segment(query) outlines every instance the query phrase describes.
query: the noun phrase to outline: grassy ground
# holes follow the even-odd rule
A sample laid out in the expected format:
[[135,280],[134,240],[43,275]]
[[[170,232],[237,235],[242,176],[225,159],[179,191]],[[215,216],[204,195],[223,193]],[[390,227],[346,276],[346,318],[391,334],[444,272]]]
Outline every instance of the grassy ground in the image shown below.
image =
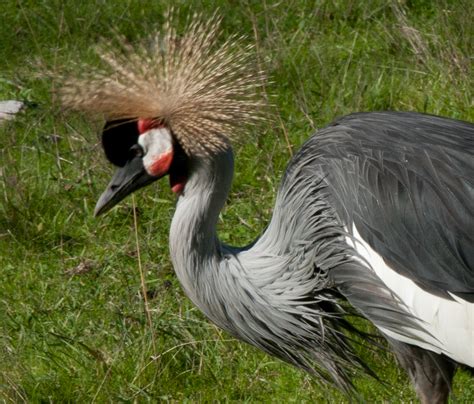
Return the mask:
[[[170,2],[129,0],[84,2],[5,0],[0,14],[0,99],[23,99],[35,104],[17,120],[0,128],[0,401],[62,402],[67,401],[216,401],[339,402],[347,400],[337,392],[320,385],[301,372],[236,341],[207,322],[183,294],[173,274],[168,254],[167,235],[175,199],[163,183],[136,194],[138,217],[138,246],[136,241],[131,198],[100,220],[92,218],[93,205],[111,176],[111,169],[104,161],[98,141],[98,128],[78,116],[65,116],[50,98],[57,83],[43,75],[45,69],[57,71],[80,59],[93,59],[92,45],[116,29],[133,41],[163,23],[162,13],[172,2],[183,16],[196,9],[209,16],[218,6],[226,33],[243,34],[256,45],[259,62],[272,78],[267,90],[278,110],[275,120],[247,144],[238,146],[236,174],[232,194],[219,226],[222,240],[239,246],[252,240],[264,227],[270,217],[273,197],[283,170],[291,154],[316,129],[345,113],[366,110],[414,110],[474,121],[472,100],[473,8],[469,1],[361,1],[240,1]],[[358,377],[362,400],[400,402],[415,400],[409,383],[389,353],[362,352],[387,386]],[[466,373],[457,374],[454,390],[461,402],[474,402],[474,385]],[[152,325],[147,321],[139,272],[137,246],[144,269]]]

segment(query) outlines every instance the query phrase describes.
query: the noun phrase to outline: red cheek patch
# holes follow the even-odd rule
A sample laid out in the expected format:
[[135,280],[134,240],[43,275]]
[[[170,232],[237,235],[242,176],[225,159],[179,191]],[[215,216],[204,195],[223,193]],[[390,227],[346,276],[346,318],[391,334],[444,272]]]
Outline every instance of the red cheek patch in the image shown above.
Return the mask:
[[171,165],[173,158],[173,151],[171,150],[161,154],[154,158],[152,163],[147,167],[147,170],[151,176],[161,177],[167,174]]
[[162,121],[155,119],[138,119],[137,123],[138,127],[139,134],[142,134],[154,128],[161,128],[165,126]]

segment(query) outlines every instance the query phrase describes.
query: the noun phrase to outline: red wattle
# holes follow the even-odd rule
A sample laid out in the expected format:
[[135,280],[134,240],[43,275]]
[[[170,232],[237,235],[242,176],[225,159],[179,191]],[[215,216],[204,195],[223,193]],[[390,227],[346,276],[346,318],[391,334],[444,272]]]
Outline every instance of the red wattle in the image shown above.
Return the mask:
[[178,194],[182,193],[184,189],[186,182],[186,178],[183,176],[176,175],[170,174],[170,187],[173,193]]

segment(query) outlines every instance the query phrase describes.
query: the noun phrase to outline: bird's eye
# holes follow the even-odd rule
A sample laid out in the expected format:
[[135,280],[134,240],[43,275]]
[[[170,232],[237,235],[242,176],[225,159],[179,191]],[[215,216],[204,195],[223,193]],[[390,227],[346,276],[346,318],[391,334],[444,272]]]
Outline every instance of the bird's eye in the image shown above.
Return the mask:
[[144,151],[142,147],[140,145],[136,144],[130,148],[130,157],[132,158],[139,157],[143,157],[144,155]]

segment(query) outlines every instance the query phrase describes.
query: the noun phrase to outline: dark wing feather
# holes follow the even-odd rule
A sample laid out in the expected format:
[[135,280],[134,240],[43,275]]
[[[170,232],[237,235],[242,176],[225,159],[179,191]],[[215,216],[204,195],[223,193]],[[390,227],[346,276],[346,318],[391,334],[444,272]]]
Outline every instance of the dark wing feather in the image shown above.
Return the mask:
[[344,224],[354,223],[362,236],[385,260],[394,270],[412,279],[424,289],[448,297],[447,291],[474,302],[474,125],[470,123],[423,114],[400,112],[356,113],[342,118],[314,135],[303,147],[300,155],[316,154],[315,164],[326,174],[329,197]]

